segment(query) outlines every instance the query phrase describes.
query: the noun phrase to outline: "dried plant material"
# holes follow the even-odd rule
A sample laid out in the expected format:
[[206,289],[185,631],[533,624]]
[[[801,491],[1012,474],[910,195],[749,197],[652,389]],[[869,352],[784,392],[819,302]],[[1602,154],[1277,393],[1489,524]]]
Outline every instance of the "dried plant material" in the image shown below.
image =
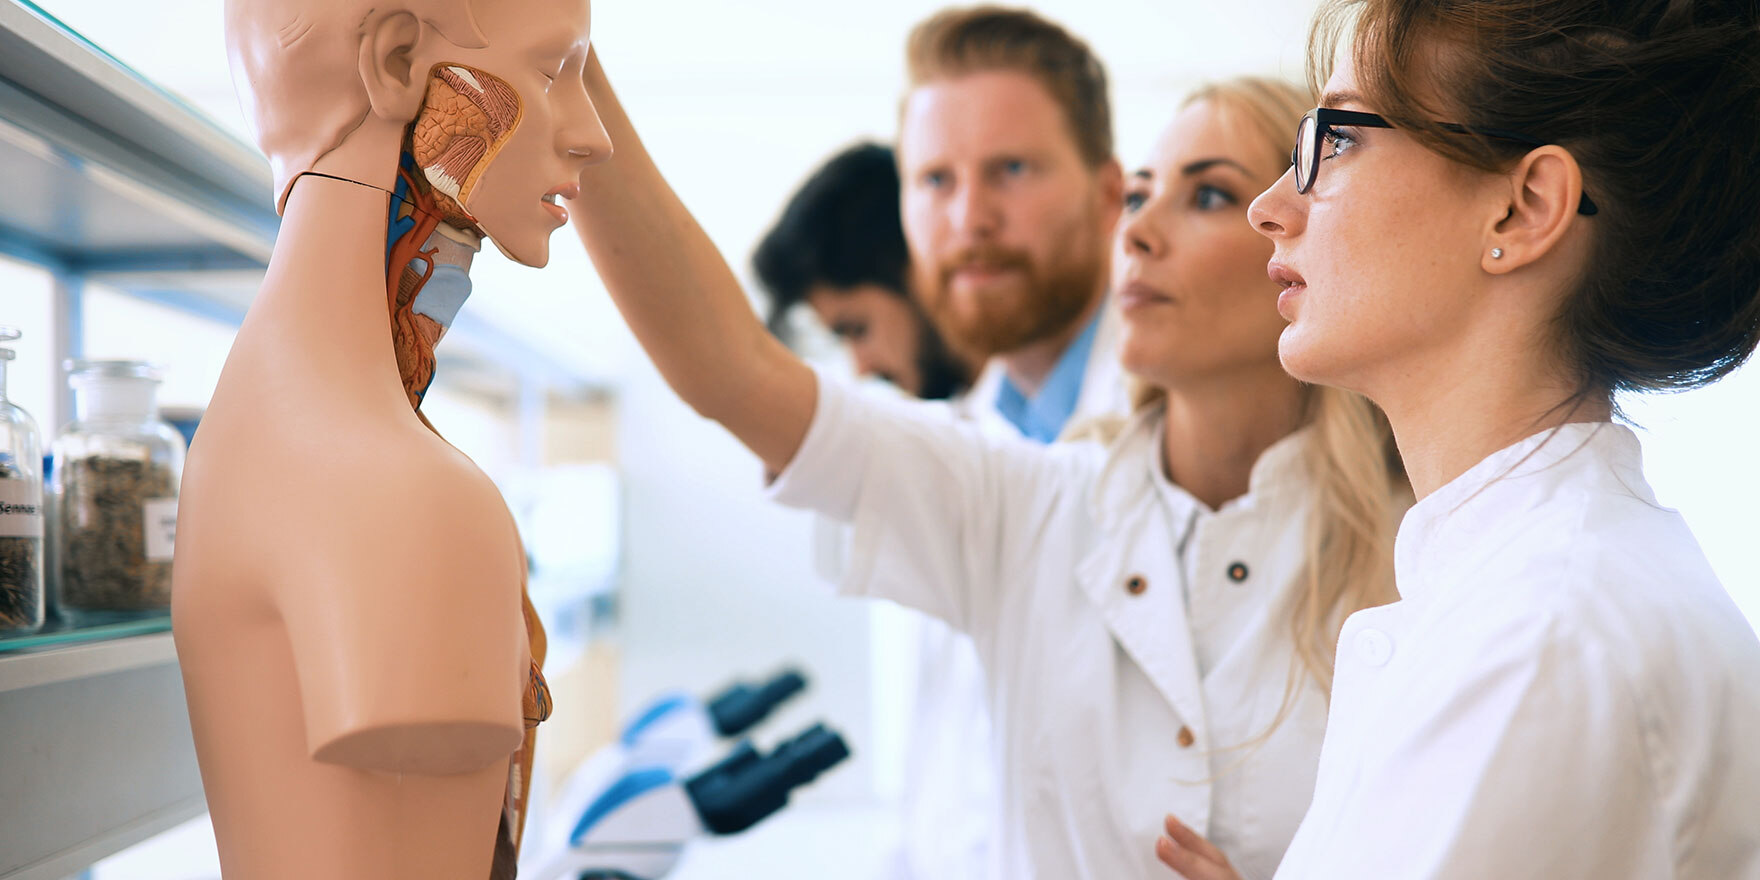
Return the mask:
[[[37,628],[42,622],[43,585],[42,574],[43,542],[41,537],[17,536],[0,536],[0,633],[28,632]],[[0,462],[0,480],[17,479],[16,471]]]
[[0,632],[34,631],[41,623],[42,591],[42,538],[0,537]]
[[125,459],[99,455],[72,459],[56,466],[67,468],[60,479],[65,488],[58,515],[62,536],[61,604],[71,609],[89,611],[148,610],[170,606],[172,565],[170,554],[157,546],[164,542],[152,532],[157,528],[155,506],[175,498],[178,485],[170,467],[138,459]]

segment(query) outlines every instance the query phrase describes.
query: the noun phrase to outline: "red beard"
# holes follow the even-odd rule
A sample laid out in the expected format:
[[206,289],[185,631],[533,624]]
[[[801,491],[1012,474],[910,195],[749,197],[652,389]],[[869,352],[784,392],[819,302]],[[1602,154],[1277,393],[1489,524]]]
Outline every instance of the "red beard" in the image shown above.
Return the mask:
[[[1012,352],[1060,334],[1086,313],[1101,290],[1105,265],[1104,241],[1069,240],[1067,245],[1039,264],[1025,252],[991,245],[969,248],[938,264],[916,270],[916,289],[921,303],[938,330],[960,349],[984,359]],[[954,275],[960,269],[972,266],[1013,271],[982,289],[955,289]]]

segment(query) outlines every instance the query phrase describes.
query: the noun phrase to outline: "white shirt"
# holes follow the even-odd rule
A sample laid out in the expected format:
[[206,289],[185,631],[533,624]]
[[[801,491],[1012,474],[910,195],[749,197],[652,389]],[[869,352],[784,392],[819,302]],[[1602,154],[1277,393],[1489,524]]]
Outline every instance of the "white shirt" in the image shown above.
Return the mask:
[[1313,805],[1277,877],[1281,880],[1489,880],[1753,880],[1760,877],[1760,642],[1721,587],[1679,514],[1658,506],[1642,475],[1638,441],[1624,426],[1569,425],[1496,453],[1410,510],[1397,537],[1397,574],[1402,601],[1351,616],[1341,638],[1329,728]]
[[[941,618],[971,635],[985,667],[1003,804],[997,857],[1003,877],[1167,880],[1152,851],[1164,813],[1175,812],[1222,846],[1249,878],[1267,878],[1279,860],[1310,797],[1325,713],[1323,694],[1304,676],[1286,720],[1257,747],[1238,748],[1265,733],[1278,713],[1295,660],[1281,599],[1295,584],[1312,492],[1300,460],[1306,436],[1298,433],[1267,451],[1253,470],[1250,493],[1219,511],[1176,522],[1154,487],[1156,411],[1139,418],[1110,452],[1094,444],[1035,445],[958,419],[949,407],[867,399],[822,379],[815,418],[799,452],[771,489],[778,500],[855,524],[846,592],[894,600]],[[1232,604],[1250,605],[1251,621],[1207,673],[1200,672],[1189,621],[1225,616]],[[1189,585],[1175,551],[1183,542],[1192,565]],[[1249,572],[1238,585],[1228,575],[1237,561]]]

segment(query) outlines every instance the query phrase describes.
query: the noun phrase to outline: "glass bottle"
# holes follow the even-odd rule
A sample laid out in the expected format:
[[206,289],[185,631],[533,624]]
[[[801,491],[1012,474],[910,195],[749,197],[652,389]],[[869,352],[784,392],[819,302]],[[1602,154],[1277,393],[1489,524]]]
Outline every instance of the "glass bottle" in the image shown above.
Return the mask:
[[186,450],[183,437],[160,417],[157,402],[160,373],[145,362],[118,360],[67,361],[68,381],[74,393],[75,418],[54,441],[51,486],[54,502],[56,557],[60,566],[59,607],[78,622],[91,623],[121,612],[157,611],[169,608],[178,489]]
[[[42,462],[40,436],[33,418],[6,398],[6,369],[16,353],[8,348],[0,348],[0,635],[27,633],[39,629],[44,621],[44,534]],[[19,339],[21,334],[12,327],[0,327],[0,345]]]

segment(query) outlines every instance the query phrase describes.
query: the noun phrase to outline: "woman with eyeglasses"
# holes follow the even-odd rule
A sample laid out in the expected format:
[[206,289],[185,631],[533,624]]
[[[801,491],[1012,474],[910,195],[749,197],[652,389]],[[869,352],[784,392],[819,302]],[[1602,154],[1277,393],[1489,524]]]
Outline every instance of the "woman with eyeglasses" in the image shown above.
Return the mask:
[[[873,399],[821,378],[766,334],[723,261],[660,176],[594,60],[587,82],[618,151],[603,173],[587,174],[573,218],[616,303],[668,382],[697,411],[720,421],[779,475],[771,489],[778,500],[854,524],[845,592],[908,604],[971,634],[985,668],[1002,792],[992,876],[1123,880],[1163,876],[1152,847],[1168,808],[1186,811],[1244,867],[1266,877],[1281,859],[1313,788],[1338,628],[1351,611],[1392,600],[1392,530],[1410,498],[1384,419],[1361,395],[1297,383],[1277,363],[1277,287],[1262,272],[1272,247],[1246,224],[1247,202],[1281,175],[1293,138],[1286,121],[1312,101],[1301,89],[1262,80],[1231,81],[1199,93],[1179,112],[1146,164],[1111,192],[1123,211],[1115,264],[1123,364],[1144,384],[1137,413],[1127,424],[1095,427],[1113,442],[1042,445],[993,434],[932,404]],[[1029,156],[1020,187],[1079,160]],[[1041,125],[1062,125],[1049,100]]]
[[[1751,0],[1370,0],[1330,4],[1316,31],[1314,61],[1340,60],[1324,78],[1321,108],[1301,118],[1293,169],[1251,206],[1251,223],[1276,244],[1269,275],[1283,286],[1281,360],[1298,379],[1361,391],[1388,413],[1419,499],[1400,527],[1395,558],[1400,602],[1355,614],[1343,629],[1316,794],[1277,880],[1420,878],[1424,880],[1751,880],[1760,876],[1760,642],[1718,582],[1680,516],[1658,505],[1644,479],[1636,436],[1613,421],[1617,393],[1697,388],[1732,372],[1754,352],[1760,328],[1760,8]],[[1226,856],[1173,816],[1158,853],[1188,880],[1234,878]],[[1348,31],[1348,53],[1331,48]]]

